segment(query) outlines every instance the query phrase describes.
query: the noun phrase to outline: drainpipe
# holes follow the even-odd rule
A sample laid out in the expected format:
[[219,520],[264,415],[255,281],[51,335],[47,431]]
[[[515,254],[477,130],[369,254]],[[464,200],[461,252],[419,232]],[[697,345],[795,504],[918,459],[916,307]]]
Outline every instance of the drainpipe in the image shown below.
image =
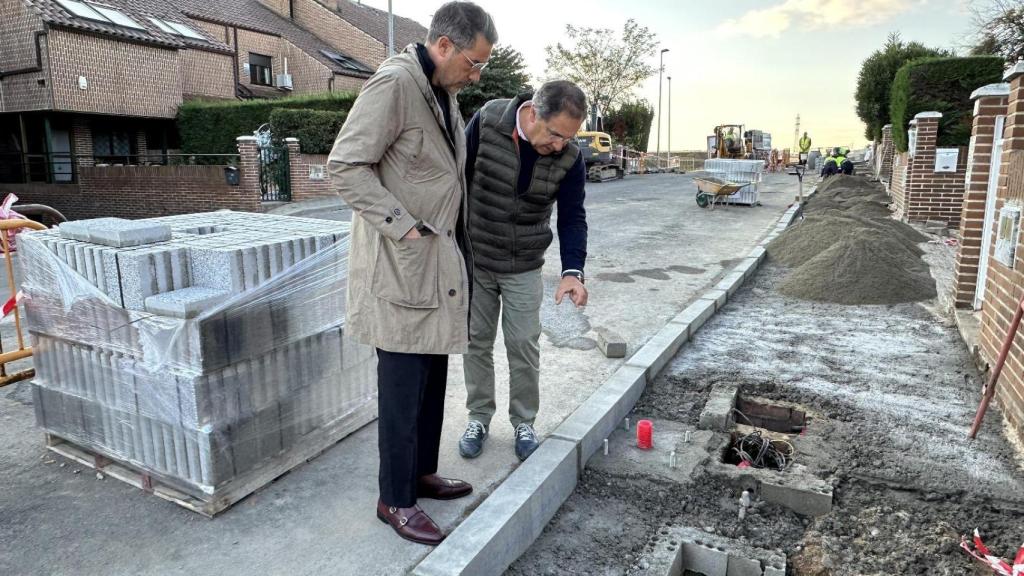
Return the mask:
[[42,65],[41,42],[41,37],[45,36],[48,32],[44,31],[36,31],[34,34],[34,38],[36,61],[36,65],[35,66],[5,71],[0,70],[0,80],[7,76],[11,76],[25,74],[40,72],[43,70]]

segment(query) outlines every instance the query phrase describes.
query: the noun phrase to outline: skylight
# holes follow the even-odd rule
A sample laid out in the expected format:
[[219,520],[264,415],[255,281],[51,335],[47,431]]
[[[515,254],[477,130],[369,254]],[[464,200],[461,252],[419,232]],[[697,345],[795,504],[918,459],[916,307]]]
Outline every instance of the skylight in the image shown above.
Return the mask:
[[337,53],[326,50],[320,50],[321,53],[328,58],[342,67],[358,71],[371,72],[373,71],[355,60]]
[[183,24],[160,19],[150,16],[149,20],[164,32],[169,34],[201,40],[208,40],[192,28]]
[[89,6],[104,16],[114,24],[130,28],[143,30],[146,29],[137,22],[126,15],[112,8],[91,4]]
[[57,0],[58,3],[73,15],[92,20],[103,22],[110,22],[108,19],[88,5],[84,3],[73,0]]

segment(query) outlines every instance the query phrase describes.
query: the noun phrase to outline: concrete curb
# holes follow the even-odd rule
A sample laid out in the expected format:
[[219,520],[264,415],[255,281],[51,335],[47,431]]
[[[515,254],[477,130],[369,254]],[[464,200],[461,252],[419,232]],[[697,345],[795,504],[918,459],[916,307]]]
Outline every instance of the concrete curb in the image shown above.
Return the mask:
[[[535,540],[575,487],[578,476],[609,435],[632,410],[648,383],[653,380],[686,343],[728,300],[766,259],[766,245],[789,226],[799,215],[801,206],[794,204],[785,212],[771,232],[716,284],[672,319],[606,381],[547,437],[535,453],[521,465],[471,514],[412,571],[415,576],[496,575],[503,573]],[[815,186],[804,198],[810,198],[816,191]]]

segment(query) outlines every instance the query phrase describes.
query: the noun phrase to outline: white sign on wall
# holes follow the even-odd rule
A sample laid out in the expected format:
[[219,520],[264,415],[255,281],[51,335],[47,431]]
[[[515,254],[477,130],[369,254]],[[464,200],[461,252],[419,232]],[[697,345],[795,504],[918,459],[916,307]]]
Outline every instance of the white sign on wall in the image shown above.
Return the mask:
[[911,157],[915,156],[917,143],[917,130],[915,126],[908,131],[908,150]]
[[936,152],[934,172],[956,172],[958,161],[959,148],[937,148]]
[[996,260],[1012,269],[1019,231],[1020,206],[1005,205],[1000,209],[994,254]]
[[315,165],[311,164],[309,167],[309,178],[312,180],[323,180],[326,178],[325,173],[325,165]]

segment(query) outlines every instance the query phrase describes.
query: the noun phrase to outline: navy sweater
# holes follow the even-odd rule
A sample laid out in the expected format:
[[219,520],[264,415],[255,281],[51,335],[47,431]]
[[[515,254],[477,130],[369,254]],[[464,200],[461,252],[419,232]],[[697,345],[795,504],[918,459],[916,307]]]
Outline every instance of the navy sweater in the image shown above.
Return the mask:
[[[588,230],[584,205],[585,196],[586,169],[581,152],[572,167],[561,182],[557,196],[557,230],[559,239],[562,270],[577,270],[583,272],[587,254],[587,238]],[[527,141],[519,140],[520,169],[516,192],[521,195],[529,188],[533,167],[540,155]],[[467,152],[466,177],[472,194],[472,184],[476,159],[479,146],[480,116],[476,113],[466,127]]]

